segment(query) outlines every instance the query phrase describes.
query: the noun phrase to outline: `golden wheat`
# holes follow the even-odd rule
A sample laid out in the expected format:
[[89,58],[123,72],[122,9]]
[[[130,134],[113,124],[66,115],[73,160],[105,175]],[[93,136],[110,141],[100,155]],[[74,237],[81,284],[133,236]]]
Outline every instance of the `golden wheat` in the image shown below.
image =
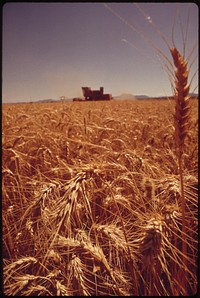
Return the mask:
[[191,106],[190,102],[189,91],[190,87],[188,83],[188,74],[189,72],[187,66],[187,62],[184,58],[176,48],[172,48],[170,49],[174,64],[176,68],[175,73],[175,86],[174,90],[175,106],[174,122],[175,132],[175,137],[176,143],[178,150],[177,154],[181,155],[183,154],[183,150],[185,138],[189,132],[190,124],[190,114]]
[[[112,295],[169,295],[184,294],[184,287],[179,275],[183,272],[184,264],[182,257],[182,224],[181,195],[178,164],[176,160],[174,143],[171,144],[173,131],[171,124],[173,120],[167,101],[149,101],[144,102],[136,101],[112,102],[106,103],[100,102],[84,103],[84,107],[70,103],[59,103],[35,105],[23,104],[9,110],[7,106],[3,106],[4,121],[3,126],[4,139],[2,161],[2,189],[4,293],[8,295],[28,296],[51,295]],[[198,103],[194,100],[191,112],[190,147],[185,141],[183,158],[186,211],[185,215],[187,236],[185,240],[188,252],[187,259],[188,293],[195,293],[197,285],[196,269],[198,234],[197,228],[198,218],[198,175],[197,166],[198,149],[196,145],[198,133],[196,124]],[[69,139],[68,133],[74,122],[75,126]],[[16,122],[19,116],[22,124]],[[152,120],[148,118],[150,109]],[[54,123],[49,122],[49,117],[53,119]],[[167,148],[162,145],[165,141]],[[11,134],[11,127],[15,128]],[[148,121],[152,124],[147,127]],[[145,144],[143,137],[147,138]]]

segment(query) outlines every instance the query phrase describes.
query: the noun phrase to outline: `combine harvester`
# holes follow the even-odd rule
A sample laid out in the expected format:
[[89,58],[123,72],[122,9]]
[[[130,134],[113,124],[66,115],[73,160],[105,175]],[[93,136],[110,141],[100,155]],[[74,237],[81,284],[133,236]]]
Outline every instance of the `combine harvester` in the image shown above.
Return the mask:
[[91,88],[89,87],[82,87],[83,94],[85,98],[85,99],[78,98],[74,98],[73,101],[93,101],[106,100],[110,100],[112,99],[112,95],[110,94],[104,94],[104,88],[102,87],[100,87],[100,90],[91,90]]

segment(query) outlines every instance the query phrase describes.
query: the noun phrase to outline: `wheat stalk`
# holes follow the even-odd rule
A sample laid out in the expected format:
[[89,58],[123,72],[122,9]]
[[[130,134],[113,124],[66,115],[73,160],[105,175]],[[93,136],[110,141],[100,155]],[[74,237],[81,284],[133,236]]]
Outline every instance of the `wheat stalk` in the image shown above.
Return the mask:
[[[189,94],[190,86],[188,83],[188,75],[189,73],[186,60],[175,47],[170,49],[173,60],[175,67],[174,73],[175,73],[174,91],[175,107],[174,121],[175,133],[176,150],[178,161],[179,167],[180,183],[181,189],[181,193],[182,201],[181,199],[182,215],[182,243],[183,263],[187,269],[187,261],[185,257],[187,253],[186,238],[186,223],[185,216],[186,208],[184,187],[183,176],[182,156],[184,151],[185,139],[188,134],[190,126],[190,113],[191,107]],[[186,288],[187,286],[187,280],[186,282],[187,277],[185,275],[184,282]]]

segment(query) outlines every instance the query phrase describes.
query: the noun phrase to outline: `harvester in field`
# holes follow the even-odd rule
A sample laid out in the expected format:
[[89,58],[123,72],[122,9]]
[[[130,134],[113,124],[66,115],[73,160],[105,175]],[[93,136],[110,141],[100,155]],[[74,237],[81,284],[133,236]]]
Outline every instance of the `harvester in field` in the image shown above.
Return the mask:
[[106,100],[110,100],[112,99],[112,95],[110,94],[104,94],[104,88],[102,87],[100,87],[100,90],[91,90],[91,88],[89,87],[82,87],[83,95],[85,99],[83,100],[82,100],[78,98],[74,98],[73,101],[91,101]]

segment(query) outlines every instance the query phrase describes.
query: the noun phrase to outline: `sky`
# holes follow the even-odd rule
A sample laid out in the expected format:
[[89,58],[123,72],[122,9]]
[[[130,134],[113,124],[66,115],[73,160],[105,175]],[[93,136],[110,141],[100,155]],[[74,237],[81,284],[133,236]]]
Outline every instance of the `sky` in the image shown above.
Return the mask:
[[[136,95],[159,96],[172,95],[169,70],[166,66],[167,58],[171,60],[169,49],[164,39],[172,46],[172,35],[176,46],[183,54],[185,45],[185,56],[188,60],[191,79],[198,71],[198,8],[195,3],[166,3],[162,2],[150,3],[123,3],[67,2],[15,2],[11,3],[7,2],[3,7],[2,52],[2,102],[26,102],[44,99],[58,99],[62,96],[69,98],[82,96],[81,87],[86,86],[96,90],[102,85],[105,92],[117,97],[123,93]],[[197,92],[198,79],[196,74],[193,79],[191,85],[191,91]]]

